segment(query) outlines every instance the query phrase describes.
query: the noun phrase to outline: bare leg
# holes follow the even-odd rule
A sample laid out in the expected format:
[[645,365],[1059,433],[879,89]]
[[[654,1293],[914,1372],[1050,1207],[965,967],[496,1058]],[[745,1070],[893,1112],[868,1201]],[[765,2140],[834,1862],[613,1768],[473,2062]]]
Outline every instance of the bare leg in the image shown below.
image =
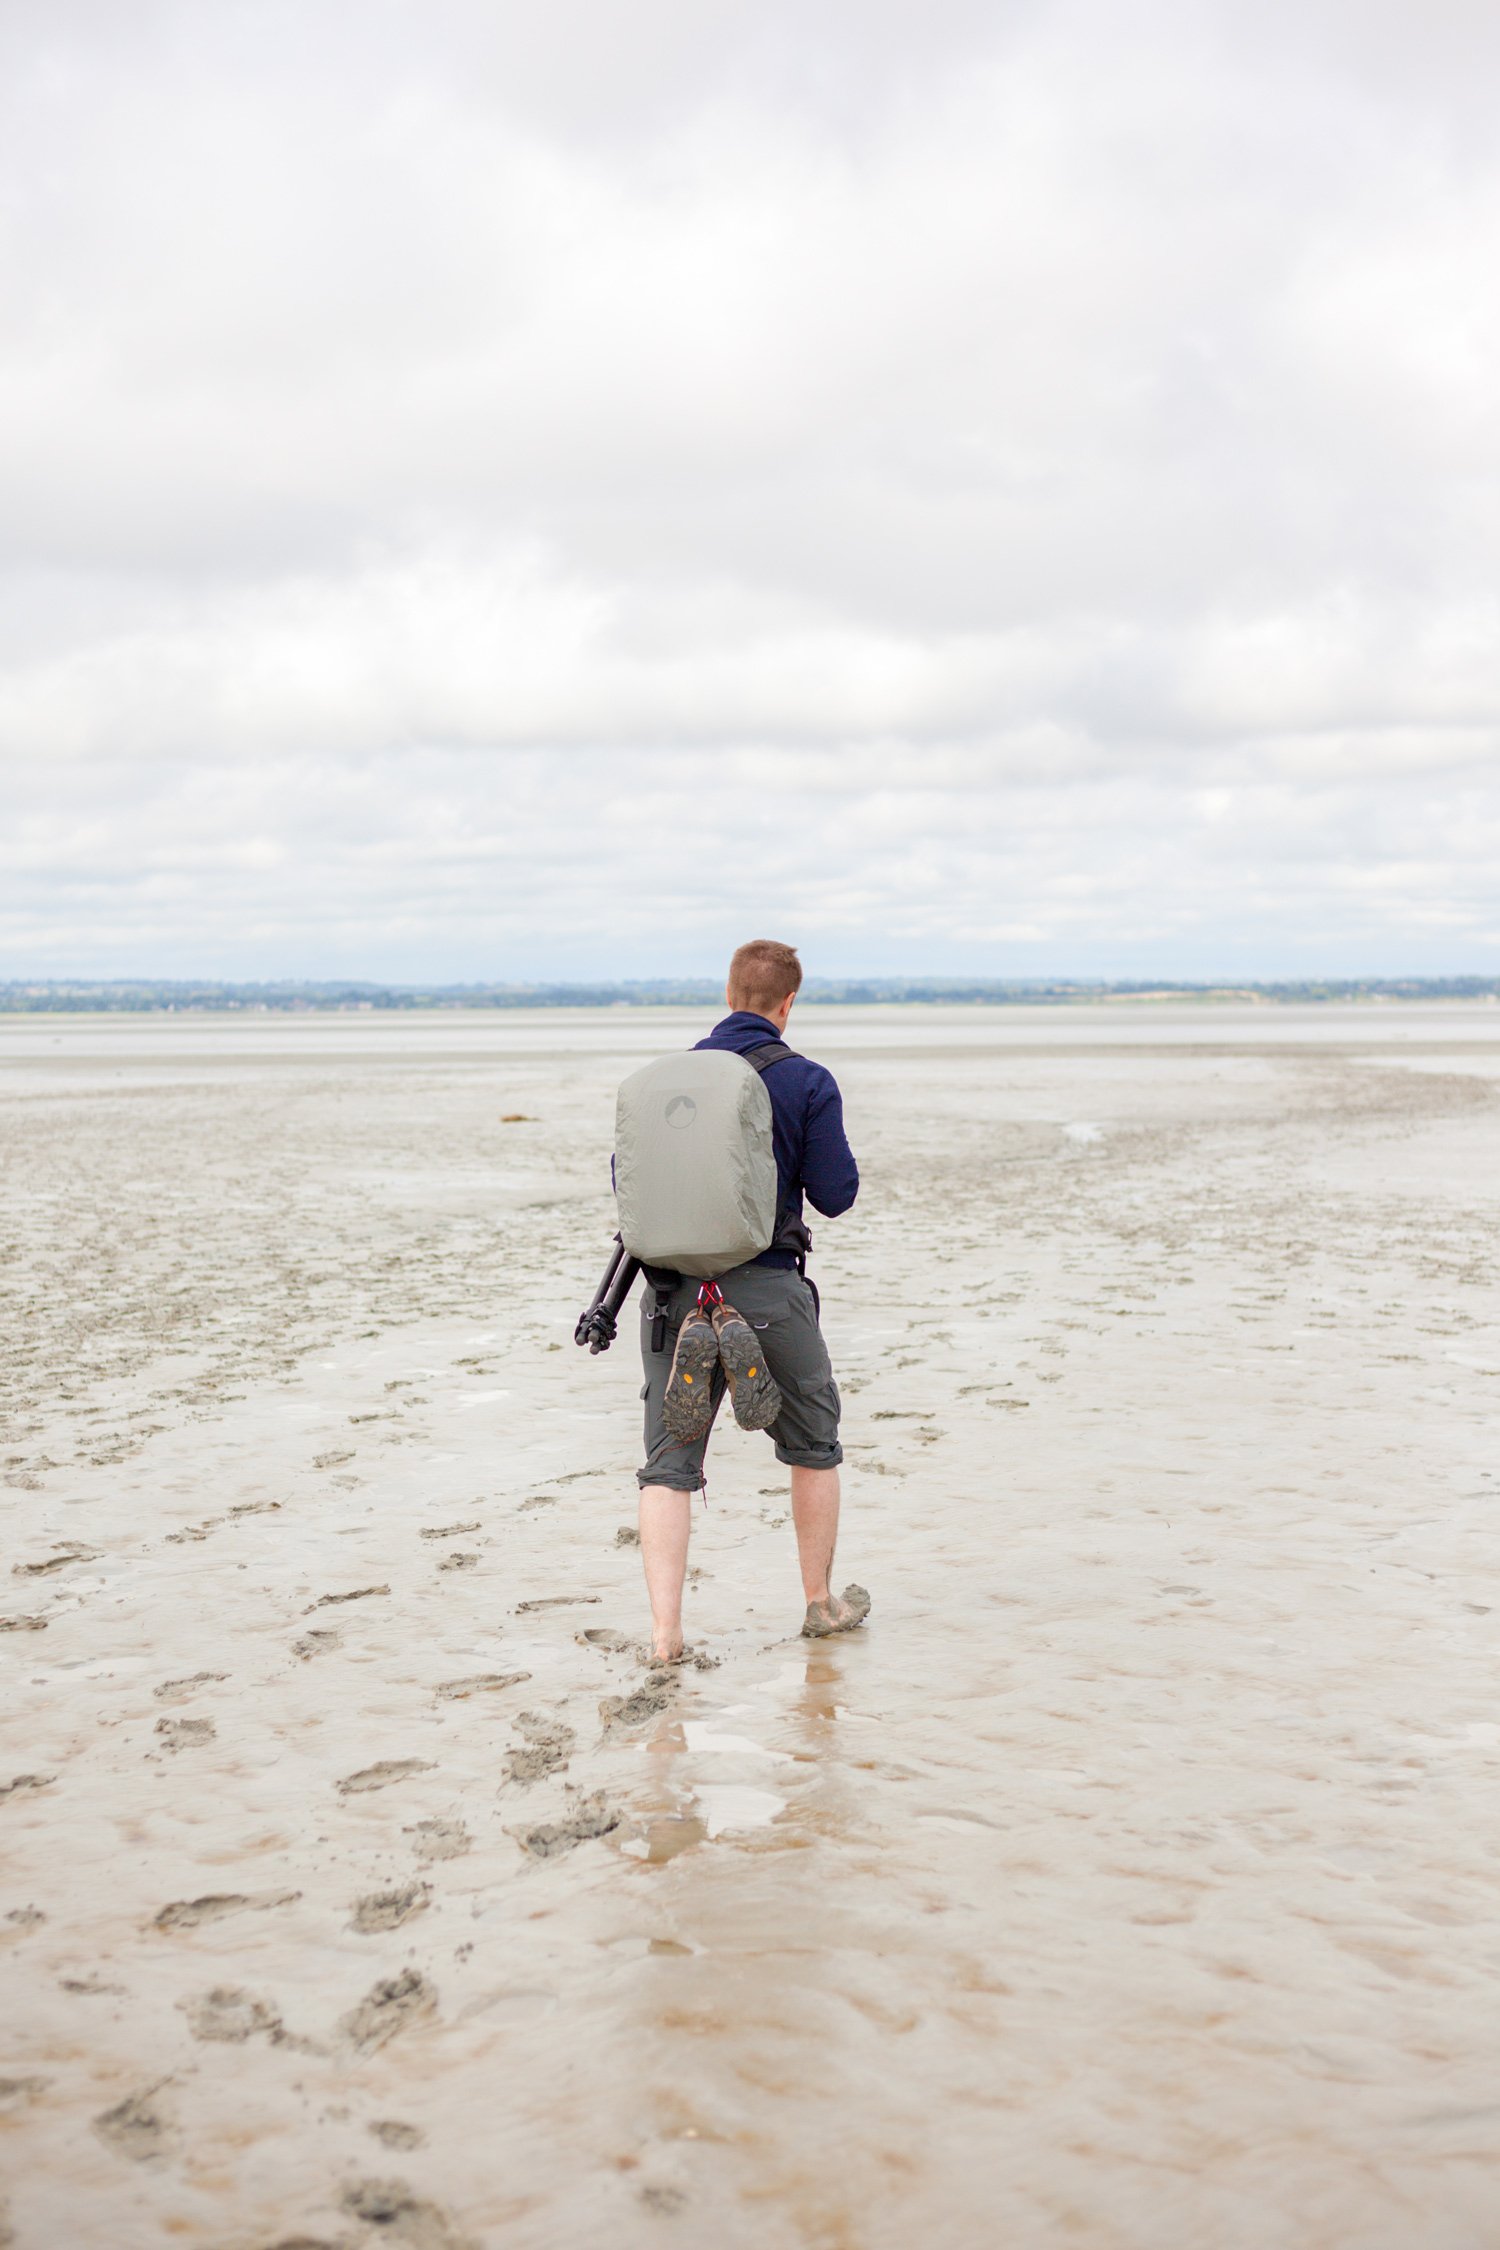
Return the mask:
[[807,1603],[824,1602],[829,1598],[829,1577],[833,1564],[840,1510],[840,1478],[838,1469],[791,1468],[791,1499],[804,1593]]
[[674,1661],[683,1651],[681,1609],[691,1526],[691,1494],[665,1486],[644,1486],[639,1495],[639,1525],[642,1555],[652,1619],[652,1657]]
[[871,1605],[863,1588],[849,1587],[842,1598],[832,1595],[830,1583],[840,1511],[840,1481],[838,1469],[793,1468],[791,1472],[792,1506],[807,1613],[803,1629],[811,1638],[850,1629],[862,1622]]

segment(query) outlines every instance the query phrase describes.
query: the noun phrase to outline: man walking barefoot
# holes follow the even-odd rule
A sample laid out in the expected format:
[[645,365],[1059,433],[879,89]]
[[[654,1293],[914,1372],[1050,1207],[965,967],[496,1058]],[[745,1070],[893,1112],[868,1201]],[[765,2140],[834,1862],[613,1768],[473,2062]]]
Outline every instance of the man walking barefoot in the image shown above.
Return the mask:
[[[792,1509],[806,1605],[803,1633],[815,1638],[857,1627],[869,1611],[869,1595],[854,1585],[835,1597],[830,1584],[840,1509],[839,1395],[818,1322],[818,1296],[802,1270],[810,1239],[802,1219],[803,1197],[829,1219],[851,1208],[859,1189],[858,1171],[844,1132],[840,1091],[828,1070],[794,1053],[766,1071],[778,1181],[777,1225],[771,1246],[753,1260],[717,1277],[722,1296],[749,1327],[780,1396],[780,1410],[767,1427],[779,1460],[790,1468]],[[751,1386],[765,1381],[752,1356],[732,1354],[721,1317],[714,1325],[726,1348],[720,1361],[705,1337],[711,1397],[695,1435],[682,1440],[668,1424],[685,1425],[679,1400],[667,1401],[683,1326],[697,1314],[699,1284],[680,1276],[663,1302],[649,1285],[642,1298],[646,1462],[638,1472],[640,1538],[652,1618],[652,1658],[675,1663],[683,1653],[681,1608],[690,1533],[692,1497],[704,1484],[703,1463],[711,1423],[726,1390],[725,1363],[735,1378],[736,1417],[755,1428]],[[730,1012],[698,1046],[746,1054],[782,1039],[803,974],[794,948],[759,939],[739,947],[732,959],[725,996]],[[652,1349],[658,1305],[665,1314],[665,1337]]]

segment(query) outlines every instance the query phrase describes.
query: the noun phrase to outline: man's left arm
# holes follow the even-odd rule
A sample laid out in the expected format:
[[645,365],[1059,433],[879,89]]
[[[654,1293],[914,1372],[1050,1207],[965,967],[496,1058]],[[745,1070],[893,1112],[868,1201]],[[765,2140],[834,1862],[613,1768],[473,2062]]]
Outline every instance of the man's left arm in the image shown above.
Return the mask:
[[805,1129],[801,1184],[808,1199],[821,1215],[832,1219],[852,1207],[859,1189],[859,1171],[845,1133],[840,1090],[831,1075],[821,1069],[808,1106]]

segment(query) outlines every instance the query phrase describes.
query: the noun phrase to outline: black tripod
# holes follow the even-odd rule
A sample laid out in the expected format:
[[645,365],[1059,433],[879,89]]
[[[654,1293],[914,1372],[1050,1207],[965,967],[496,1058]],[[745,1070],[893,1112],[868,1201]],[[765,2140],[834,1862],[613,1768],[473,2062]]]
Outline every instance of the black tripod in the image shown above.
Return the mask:
[[575,1343],[580,1346],[587,1345],[591,1353],[596,1355],[608,1350],[616,1337],[618,1316],[627,1295],[641,1269],[639,1261],[627,1255],[617,1235],[611,1257],[591,1303],[580,1316],[575,1329]]

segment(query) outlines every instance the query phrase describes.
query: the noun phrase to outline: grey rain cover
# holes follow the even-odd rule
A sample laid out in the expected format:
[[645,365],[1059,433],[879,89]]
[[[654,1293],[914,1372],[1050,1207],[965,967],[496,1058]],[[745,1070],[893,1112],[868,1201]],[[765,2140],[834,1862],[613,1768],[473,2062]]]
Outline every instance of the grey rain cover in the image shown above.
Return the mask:
[[778,1190],[769,1095],[760,1076],[739,1054],[710,1048],[669,1055],[632,1074],[618,1089],[615,1145],[617,1212],[624,1250],[647,1264],[672,1268],[700,1279],[712,1278],[758,1255],[770,1245],[775,1229]]

